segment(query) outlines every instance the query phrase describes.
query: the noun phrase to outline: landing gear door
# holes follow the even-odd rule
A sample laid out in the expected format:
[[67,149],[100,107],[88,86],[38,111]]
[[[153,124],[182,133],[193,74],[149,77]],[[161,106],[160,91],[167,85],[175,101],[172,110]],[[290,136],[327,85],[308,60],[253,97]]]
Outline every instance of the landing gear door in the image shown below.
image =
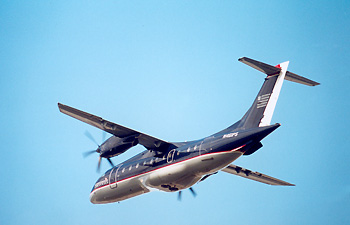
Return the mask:
[[123,165],[121,165],[117,167],[114,167],[111,171],[109,175],[109,185],[111,189],[113,189],[117,187],[118,175],[119,168]]

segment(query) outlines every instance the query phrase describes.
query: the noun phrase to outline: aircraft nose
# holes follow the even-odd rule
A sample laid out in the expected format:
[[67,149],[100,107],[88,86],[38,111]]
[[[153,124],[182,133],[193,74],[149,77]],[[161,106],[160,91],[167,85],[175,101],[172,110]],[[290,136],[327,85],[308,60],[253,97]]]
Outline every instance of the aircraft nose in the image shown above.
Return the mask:
[[94,204],[97,204],[96,197],[96,193],[95,192],[91,192],[90,195],[90,202]]

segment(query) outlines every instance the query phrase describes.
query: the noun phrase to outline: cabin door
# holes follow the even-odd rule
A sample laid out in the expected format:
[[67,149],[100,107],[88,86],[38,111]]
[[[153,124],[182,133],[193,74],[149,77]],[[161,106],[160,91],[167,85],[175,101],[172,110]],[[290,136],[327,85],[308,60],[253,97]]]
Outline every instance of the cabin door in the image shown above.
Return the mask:
[[122,165],[117,166],[119,167],[114,167],[111,171],[109,175],[109,185],[111,189],[113,189],[117,187],[118,173],[119,169]]
[[168,153],[167,158],[167,163],[169,163],[173,162],[176,150],[174,149],[173,149]]

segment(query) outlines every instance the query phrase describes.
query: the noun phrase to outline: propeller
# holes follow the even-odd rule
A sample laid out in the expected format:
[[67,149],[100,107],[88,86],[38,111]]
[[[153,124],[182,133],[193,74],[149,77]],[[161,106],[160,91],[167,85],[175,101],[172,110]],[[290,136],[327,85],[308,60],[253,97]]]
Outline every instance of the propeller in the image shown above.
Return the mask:
[[[101,147],[95,139],[91,134],[90,132],[86,131],[85,131],[84,135],[88,138],[98,146],[99,147],[95,150],[88,151],[83,153],[83,156],[84,158],[96,152],[96,153],[100,154],[101,150],[100,147]],[[102,157],[100,155],[99,158],[97,167],[97,171],[99,174],[100,170],[101,162]],[[106,137],[106,133],[104,131],[102,134],[102,143],[103,143]],[[114,167],[114,165],[110,158],[107,158],[108,162]]]
[[[197,195],[197,194],[191,186],[189,189],[193,196],[194,197],[198,196]],[[178,194],[178,200],[181,201],[182,199],[182,191],[179,191]]]
[[92,151],[88,151],[83,153],[83,157],[85,158],[90,155],[96,152],[96,150],[90,150]]
[[[84,134],[85,134],[86,138],[87,137],[99,147],[100,147],[100,146],[89,131],[86,130]],[[103,139],[102,141],[104,141]]]
[[100,172],[101,158],[101,157],[100,155],[97,167],[97,170],[96,170],[98,174]]
[[191,186],[189,189],[191,192],[194,198],[195,197],[197,196],[197,194]]

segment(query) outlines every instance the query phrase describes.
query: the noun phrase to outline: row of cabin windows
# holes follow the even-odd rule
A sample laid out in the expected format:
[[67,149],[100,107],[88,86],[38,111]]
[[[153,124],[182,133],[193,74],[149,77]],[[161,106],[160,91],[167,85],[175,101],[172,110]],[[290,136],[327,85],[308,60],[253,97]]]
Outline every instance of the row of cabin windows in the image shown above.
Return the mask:
[[[135,168],[139,168],[140,164],[141,163],[137,163],[135,167]],[[132,169],[133,165],[132,165],[127,169],[130,171]],[[125,166],[122,170],[122,173],[124,173],[126,169]],[[144,166],[146,164],[146,160],[143,164]],[[151,162],[154,160],[149,161]]]
[[[152,164],[153,164],[154,160],[152,158],[149,163]],[[137,163],[135,167],[138,168],[140,164],[141,163]],[[124,173],[126,169],[127,168],[123,168],[122,171],[122,173]],[[190,147],[186,150],[184,151],[190,152]],[[132,165],[131,165],[128,170],[130,171],[132,169]],[[143,164],[145,166],[147,162],[148,161],[144,161]],[[195,146],[194,149],[195,150],[199,147]],[[166,156],[164,156],[163,159],[166,159]],[[177,152],[177,154],[178,156],[180,152]]]
[[[152,158],[149,162],[149,164],[153,164],[155,160],[153,159]],[[139,168],[140,164],[141,163],[137,163],[135,167],[135,168]],[[131,166],[127,169],[130,171],[132,169],[133,165],[129,165]],[[127,168],[124,167],[121,172],[124,173]],[[144,161],[143,163],[144,167],[147,163],[147,161]],[[165,157],[164,155],[163,160],[167,158]]]
[[[153,164],[155,160],[153,159],[151,159],[149,163],[152,164]],[[124,173],[126,169],[125,166],[122,170],[122,173]],[[137,163],[135,167],[138,168],[140,164],[141,163]],[[130,171],[132,169],[133,165],[131,165],[128,170]],[[147,161],[144,161],[143,163],[144,167],[147,163]],[[188,153],[190,150],[190,148],[188,148],[187,151]],[[164,161],[166,158],[166,156],[164,156],[163,159]],[[177,152],[177,154],[178,156],[180,152]],[[196,145],[194,149],[196,149],[197,146]]]

